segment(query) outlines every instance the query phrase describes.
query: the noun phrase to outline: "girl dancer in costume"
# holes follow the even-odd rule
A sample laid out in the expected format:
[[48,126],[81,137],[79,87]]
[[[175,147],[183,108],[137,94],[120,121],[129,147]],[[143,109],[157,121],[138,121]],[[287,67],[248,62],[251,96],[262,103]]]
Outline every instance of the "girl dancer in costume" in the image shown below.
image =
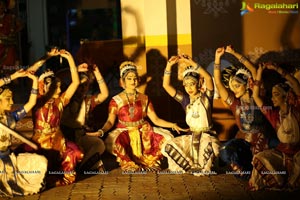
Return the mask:
[[[278,66],[271,64],[261,64],[257,72],[253,94],[254,100],[258,106],[277,132],[277,135],[280,142],[278,146],[274,149],[266,150],[255,155],[253,159],[253,168],[252,175],[249,182],[251,190],[257,190],[266,188],[269,189],[300,189],[300,112],[299,105],[291,104],[288,98],[290,92],[294,92],[294,96],[296,97],[296,102],[300,102],[300,85],[296,78]],[[272,100],[274,107],[279,109],[270,109],[270,106],[265,105],[259,94],[262,72],[265,68],[277,71],[280,74],[290,83],[291,87],[285,83],[276,84],[272,89]]]
[[[39,96],[37,104],[34,108],[33,116],[34,130],[33,141],[39,144],[43,154],[49,159],[49,173],[57,175],[57,171],[64,176],[58,180],[49,179],[48,183],[51,187],[53,183],[57,186],[70,184],[74,182],[76,177],[75,166],[83,159],[83,154],[76,144],[65,139],[60,129],[60,121],[63,110],[75,92],[80,82],[76,66],[72,56],[69,52],[62,50],[58,51],[55,47],[48,55],[47,58],[59,55],[68,61],[70,69],[72,82],[68,87],[65,92],[61,93],[61,81],[53,75],[53,72],[46,72],[39,77]],[[42,61],[40,63],[36,63],[35,68],[36,70]],[[52,178],[50,175],[48,178]],[[54,162],[58,161],[58,163]]]
[[[251,160],[252,162],[252,156],[268,148],[268,141],[264,134],[264,132],[270,131],[266,125],[267,124],[264,116],[253,100],[252,93],[250,86],[251,82],[253,82],[251,74],[247,69],[243,68],[236,69],[233,67],[230,72],[228,77],[228,86],[226,87],[221,78],[220,59],[225,52],[225,51],[232,54],[254,74],[256,74],[256,69],[246,58],[234,52],[230,45],[225,48],[224,47],[216,49],[214,68],[214,79],[221,98],[230,108],[236,120],[239,130],[234,139],[230,140],[223,145],[220,150],[220,158],[224,161],[235,171],[238,177],[249,178],[251,173],[252,167]],[[225,69],[225,71],[229,71],[229,69]]]
[[[168,141],[164,150],[164,155],[168,158],[169,170],[174,171],[181,171],[185,172],[190,171],[195,175],[200,175],[211,174],[211,170],[215,159],[219,153],[219,142],[216,133],[212,128],[213,127],[212,118],[212,113],[214,90],[214,84],[211,75],[204,69],[187,56],[183,55],[184,56],[172,56],[168,62],[164,73],[163,86],[167,93],[180,103],[186,112],[186,122],[190,129],[191,133],[192,134],[176,137]],[[185,62],[188,67],[187,67],[183,73],[183,85],[187,94],[175,89],[170,83],[171,67],[178,62]],[[205,91],[200,91],[201,85],[199,81],[201,75],[204,79],[206,86]]]
[[[84,157],[80,165],[79,170],[80,172],[91,170],[103,170],[103,163],[101,157],[105,149],[105,145],[102,139],[97,137],[92,137],[85,134],[85,133],[89,127],[87,127],[87,123],[89,120],[92,112],[95,107],[106,100],[109,94],[108,88],[100,71],[96,65],[92,66],[91,70],[88,69],[88,64],[84,63],[77,67],[79,74],[80,72],[81,82],[75,94],[68,105],[65,109],[62,116],[61,123],[61,127],[63,132],[65,136],[69,136],[71,139],[71,141],[75,141],[84,151]],[[88,95],[89,89],[91,89],[93,75],[96,79],[100,92],[92,95]]]
[[113,126],[117,117],[119,119],[115,129],[111,132],[109,134],[105,141],[107,150],[116,156],[122,170],[128,171],[159,170],[160,168],[160,161],[162,157],[161,148],[165,141],[173,137],[173,135],[166,130],[160,128],[152,127],[146,119],[147,116],[155,125],[173,129],[177,131],[185,131],[175,124],[162,119],[157,116],[153,108],[153,106],[147,95],[138,92],[137,88],[139,81],[137,69],[136,65],[132,62],[126,61],[120,65],[120,73],[121,81],[124,91],[114,96],[110,102],[108,118],[103,127],[96,132],[86,134],[97,136],[103,136],[103,134],[113,127]]
[[[0,196],[6,196],[10,197],[22,195],[29,195],[37,193],[43,189],[44,183],[44,179],[47,169],[47,159],[43,156],[31,153],[22,153],[15,155],[11,148],[13,136],[9,133],[10,129],[15,129],[17,121],[21,120],[33,107],[36,103],[38,91],[37,89],[38,85],[38,78],[28,71],[22,69],[12,74],[0,79],[0,121],[1,125],[0,132]],[[8,84],[12,81],[20,77],[26,77],[26,76],[32,80],[32,87],[30,96],[28,102],[18,109],[12,112],[13,98],[12,91],[3,85]]]

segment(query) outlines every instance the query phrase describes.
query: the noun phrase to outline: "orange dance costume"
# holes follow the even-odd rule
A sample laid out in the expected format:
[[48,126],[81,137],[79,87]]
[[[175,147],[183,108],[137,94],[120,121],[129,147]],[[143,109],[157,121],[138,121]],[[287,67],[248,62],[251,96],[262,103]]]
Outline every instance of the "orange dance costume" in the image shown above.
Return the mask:
[[[39,144],[42,151],[49,160],[49,174],[63,174],[63,179],[57,182],[56,185],[65,185],[70,184],[74,182],[76,177],[75,166],[81,161],[83,157],[83,153],[75,143],[66,140],[63,135],[59,127],[60,125],[60,120],[63,109],[69,102],[69,99],[66,99],[64,93],[58,98],[52,98],[45,103],[42,99],[38,100],[38,104],[36,110],[35,108],[33,116],[34,128],[34,135],[32,139]],[[56,163],[53,163],[57,160],[61,161],[59,164],[60,168],[57,168]]]

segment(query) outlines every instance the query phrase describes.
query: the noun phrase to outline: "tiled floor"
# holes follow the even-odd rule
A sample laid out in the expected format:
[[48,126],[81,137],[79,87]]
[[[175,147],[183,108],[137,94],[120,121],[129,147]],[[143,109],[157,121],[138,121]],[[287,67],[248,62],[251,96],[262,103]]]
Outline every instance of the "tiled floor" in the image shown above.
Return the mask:
[[222,173],[217,175],[198,177],[188,174],[178,174],[156,173],[151,172],[142,174],[125,174],[117,167],[106,173],[93,175],[80,175],[78,181],[71,185],[53,188],[31,196],[13,198],[17,200],[21,199],[28,200],[114,200],[188,200],[230,200],[228,199],[239,200],[287,200],[298,199],[300,195],[300,191],[294,192],[272,191],[264,191],[252,192],[247,190],[247,182],[236,178],[230,174]]
[[221,199],[225,200],[230,199],[246,200],[259,199],[264,200],[289,199],[299,199],[300,192],[286,192],[270,191],[250,192],[246,190],[246,182],[237,179],[232,175],[221,174],[212,176],[198,177],[187,174],[157,174],[153,173],[141,174],[122,174],[121,169],[116,169],[107,174],[103,174],[81,177],[82,179],[71,185],[61,187],[53,188],[36,195],[24,197],[18,197],[13,199],[40,200],[92,200],[96,199],[111,200],[139,200],[143,199],[156,200],[187,200],[191,199],[196,200],[217,200]]

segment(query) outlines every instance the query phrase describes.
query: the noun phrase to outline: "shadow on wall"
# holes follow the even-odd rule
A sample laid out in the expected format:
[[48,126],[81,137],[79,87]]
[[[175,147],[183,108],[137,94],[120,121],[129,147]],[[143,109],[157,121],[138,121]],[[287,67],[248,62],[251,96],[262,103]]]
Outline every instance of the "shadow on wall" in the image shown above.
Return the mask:
[[299,28],[299,24],[296,23],[299,23],[300,19],[300,15],[298,14],[290,14],[288,17],[286,22],[283,28],[282,29],[281,37],[280,38],[281,46],[286,50],[291,49],[295,49],[295,45],[293,43],[291,39],[292,37],[293,31],[297,28],[297,24]]
[[[255,64],[257,67],[259,63],[270,62],[277,64],[288,72],[294,75],[300,70],[300,49],[287,49],[289,50],[277,51],[269,51],[262,55],[256,60]],[[271,70],[265,69],[263,73],[264,87],[266,92],[265,96],[270,98],[265,99],[267,101],[268,105],[272,105],[272,103],[270,97],[272,96],[272,87],[278,83],[283,82],[287,81],[286,80],[273,70]],[[300,81],[299,78],[298,81]]]
[[[163,56],[159,50],[155,49],[151,49],[146,53],[147,71],[147,75],[150,80],[147,85],[145,92],[148,95],[152,102],[155,110],[158,116],[164,119],[175,122],[181,125],[185,125],[185,113],[183,109],[180,104],[167,94],[167,92],[163,89],[162,82],[165,67],[167,62],[167,58]],[[177,77],[177,72],[174,66],[172,72],[171,81],[172,85],[176,88],[182,90],[182,81],[178,82]]]

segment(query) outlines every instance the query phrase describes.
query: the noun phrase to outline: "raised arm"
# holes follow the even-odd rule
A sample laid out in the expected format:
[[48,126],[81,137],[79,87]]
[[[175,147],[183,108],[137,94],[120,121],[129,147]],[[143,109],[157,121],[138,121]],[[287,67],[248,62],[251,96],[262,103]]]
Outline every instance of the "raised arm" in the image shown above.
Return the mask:
[[174,97],[176,93],[176,89],[171,85],[171,78],[172,66],[177,63],[178,63],[179,57],[177,56],[172,56],[168,61],[164,72],[163,81],[163,87],[168,94],[172,97]]
[[232,55],[238,59],[240,63],[241,63],[251,72],[252,76],[252,77],[256,77],[256,67],[245,57],[239,53],[235,51],[231,45],[227,45],[229,46],[226,46],[225,52],[226,52]]
[[72,82],[71,83],[68,87],[65,93],[65,98],[70,99],[72,99],[71,98],[77,89],[80,83],[80,81],[76,66],[74,60],[72,56],[68,51],[64,50],[60,50],[60,55],[66,59],[67,59],[68,63],[69,63],[69,67],[70,69]]
[[38,92],[38,77],[34,75],[34,72],[27,71],[27,74],[26,72],[27,77],[31,79],[32,81],[32,87],[30,95],[28,102],[24,105],[24,108],[27,114],[35,105],[37,100]]
[[266,63],[265,66],[265,67],[269,69],[274,70],[278,73],[290,83],[293,90],[298,97],[300,94],[300,85],[297,79],[289,73],[280,67],[274,64],[270,63]]
[[220,96],[223,101],[226,101],[229,95],[228,91],[224,85],[221,78],[221,59],[220,59],[222,55],[223,55],[225,51],[224,47],[220,47],[222,48],[218,48],[215,53],[214,70],[214,78],[216,86]]
[[95,77],[99,87],[100,92],[97,96],[97,100],[99,104],[107,99],[109,95],[109,91],[104,79],[98,67],[96,66],[98,65],[94,65],[93,68],[93,73]]
[[263,105],[263,100],[260,96],[260,87],[262,82],[261,81],[262,73],[264,69],[265,68],[263,64],[259,64],[259,67],[256,74],[256,77],[253,78],[255,78],[253,90],[253,94],[252,95],[255,102],[257,106],[261,108]]
[[54,56],[58,56],[59,54],[59,50],[56,48],[52,48],[49,52],[45,53],[47,54],[42,57],[27,69],[27,71],[31,71],[35,72],[42,66],[43,66],[48,59]]
[[10,75],[8,75],[0,79],[0,87],[4,86],[2,85],[6,85],[10,83],[11,83],[11,81],[21,77],[25,77],[26,75],[26,71],[23,69],[21,69],[17,71]]

